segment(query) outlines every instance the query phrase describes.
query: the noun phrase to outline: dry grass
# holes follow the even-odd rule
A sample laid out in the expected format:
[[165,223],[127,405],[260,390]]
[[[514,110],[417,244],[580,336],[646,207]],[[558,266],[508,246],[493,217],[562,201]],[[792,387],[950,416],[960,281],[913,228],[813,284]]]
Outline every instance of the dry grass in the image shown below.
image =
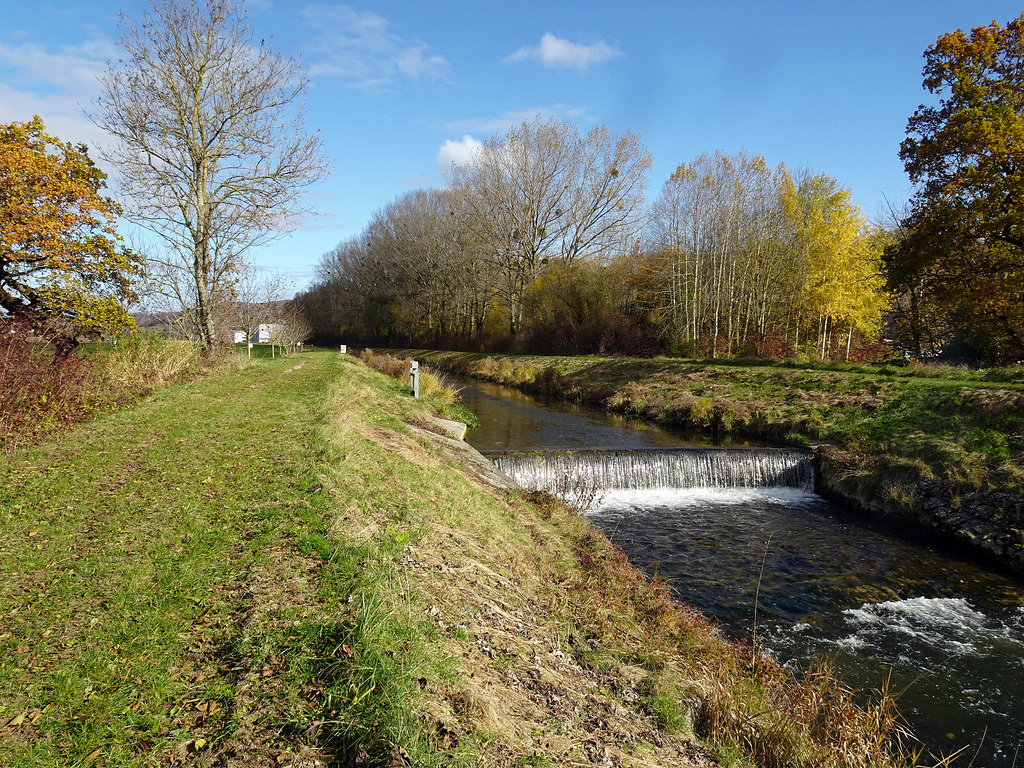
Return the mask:
[[[395,425],[346,433],[348,442],[359,433],[390,490],[372,499],[344,501],[337,532],[395,547],[384,602],[389,615],[411,626],[427,623],[444,655],[454,660],[457,678],[445,682],[427,678],[417,709],[435,748],[473,745],[479,764],[500,766],[584,764],[650,766],[738,765],[879,766],[900,765],[899,722],[888,699],[866,711],[853,705],[848,692],[823,668],[800,680],[742,646],[726,642],[709,621],[675,601],[663,583],[651,583],[581,517],[554,497],[540,492],[522,498],[482,484],[445,455],[437,445],[421,444],[430,461],[409,445],[416,441]],[[371,411],[391,406],[371,396],[346,391],[338,401],[364,403]],[[340,501],[354,492],[336,488]]]

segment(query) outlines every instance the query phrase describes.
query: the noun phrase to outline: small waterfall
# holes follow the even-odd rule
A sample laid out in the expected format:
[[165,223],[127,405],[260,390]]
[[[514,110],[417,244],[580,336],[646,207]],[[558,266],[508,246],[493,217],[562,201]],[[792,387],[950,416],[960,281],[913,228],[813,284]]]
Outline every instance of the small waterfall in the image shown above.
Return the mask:
[[519,452],[486,454],[496,467],[523,488],[554,491],[565,483],[566,478],[593,478],[598,486],[610,490],[702,487],[707,488],[754,488],[785,487],[814,490],[814,473],[809,454],[803,451],[775,449],[684,449],[646,450],[593,450],[569,452]]

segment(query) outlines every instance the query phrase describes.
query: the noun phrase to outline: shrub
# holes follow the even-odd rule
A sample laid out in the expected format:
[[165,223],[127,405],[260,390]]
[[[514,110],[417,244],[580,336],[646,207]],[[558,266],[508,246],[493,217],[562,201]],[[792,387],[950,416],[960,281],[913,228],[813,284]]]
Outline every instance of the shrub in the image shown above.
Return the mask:
[[690,419],[692,426],[700,428],[705,428],[711,425],[713,417],[714,402],[713,398],[707,397],[696,397],[690,407]]
[[13,331],[0,336],[0,436],[6,449],[12,449],[20,443],[81,421],[88,417],[96,407],[100,388],[91,362],[80,353],[62,354],[46,339],[35,335],[18,333]]

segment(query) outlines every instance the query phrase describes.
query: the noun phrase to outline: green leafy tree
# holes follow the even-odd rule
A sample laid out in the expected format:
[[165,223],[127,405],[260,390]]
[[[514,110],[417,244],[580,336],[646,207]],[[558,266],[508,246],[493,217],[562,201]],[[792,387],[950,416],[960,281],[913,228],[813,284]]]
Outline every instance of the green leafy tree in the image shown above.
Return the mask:
[[113,200],[101,194],[107,177],[89,158],[86,146],[67,143],[47,134],[42,120],[37,115],[29,122],[0,125],[0,305],[7,314],[31,314],[35,319],[68,324],[71,334],[93,331],[113,331],[134,324],[125,307],[136,299],[131,280],[139,271],[139,259],[122,244],[114,223],[121,210]]

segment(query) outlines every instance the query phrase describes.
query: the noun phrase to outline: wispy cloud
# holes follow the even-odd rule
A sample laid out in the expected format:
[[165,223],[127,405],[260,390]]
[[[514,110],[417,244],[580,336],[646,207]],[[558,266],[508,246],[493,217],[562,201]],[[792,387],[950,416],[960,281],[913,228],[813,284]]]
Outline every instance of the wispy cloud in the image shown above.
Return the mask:
[[98,77],[105,69],[105,60],[116,57],[116,50],[112,43],[104,39],[84,42],[81,46],[68,46],[54,53],[38,43],[27,42],[17,46],[10,46],[0,42],[0,63],[16,71],[19,82],[47,86],[61,91],[84,93],[90,96],[98,91]]
[[446,77],[450,70],[450,64],[444,56],[427,53],[428,47],[424,42],[406,40],[391,32],[387,19],[369,11],[358,11],[346,6],[316,6],[305,7],[301,12],[302,18],[312,28],[319,30],[319,34],[309,46],[311,54],[309,71],[312,76],[333,76],[346,81],[351,87],[366,90],[386,90],[400,78],[437,80]]
[[506,58],[504,63],[519,63],[525,61],[538,61],[548,68],[555,69],[573,69],[584,71],[593,66],[624,55],[621,51],[601,41],[590,45],[583,45],[559,38],[550,33],[544,33],[538,46],[521,48]]
[[585,120],[591,114],[591,107],[575,106],[562,103],[552,105],[531,107],[507,111],[497,116],[465,118],[447,122],[443,127],[448,131],[459,133],[493,134],[506,131],[513,126],[525,122],[529,122],[538,116],[549,118],[576,120]]
[[[27,121],[36,113],[42,117],[48,132],[66,141],[87,143],[91,148],[100,145],[107,136],[82,115],[82,111],[100,92],[99,75],[106,70],[106,60],[116,57],[116,50],[112,42],[101,36],[77,46],[69,46],[53,50],[39,43],[25,42],[14,46],[0,43],[0,113],[8,120]],[[90,153],[95,161],[98,153]]]

